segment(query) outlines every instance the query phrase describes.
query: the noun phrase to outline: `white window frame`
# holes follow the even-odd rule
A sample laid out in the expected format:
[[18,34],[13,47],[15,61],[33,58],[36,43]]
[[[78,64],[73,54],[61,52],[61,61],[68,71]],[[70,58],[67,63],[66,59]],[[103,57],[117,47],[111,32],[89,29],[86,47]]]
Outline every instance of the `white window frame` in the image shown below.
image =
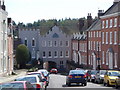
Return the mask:
[[105,25],[105,21],[102,21],[102,29],[104,29]]
[[114,27],[117,27],[117,18],[114,18]]
[[[36,40],[33,38],[31,42],[31,46],[34,47],[36,47]],[[33,39],[34,41],[34,46],[32,45],[33,43]]]
[[91,38],[92,36],[92,31],[91,33]]
[[103,50],[102,53],[102,64],[106,64],[105,63],[104,55],[105,57],[104,53],[105,54]]
[[[60,58],[63,58],[63,52],[64,51],[60,51]],[[62,56],[61,57],[61,52],[62,52]]]
[[[65,51],[65,57],[67,57],[68,59],[69,55],[69,51]],[[68,52],[68,57],[66,53],[66,52]]]
[[52,41],[48,41],[48,47],[52,47]]
[[[45,58],[46,58],[46,52],[44,50],[42,53],[42,57]],[[43,56],[43,52],[45,52],[45,56]]]
[[96,42],[94,40],[94,50],[96,50]]
[[24,43],[25,45],[25,39],[27,41],[27,45],[25,46],[28,46],[28,42],[27,38],[25,38]]
[[106,54],[106,65],[109,65],[108,58],[109,60],[109,56],[107,51]]
[[117,55],[119,54],[115,53],[114,56],[114,65],[115,63],[114,67],[117,68]]
[[112,32],[110,32],[110,44],[112,44],[112,40],[113,40],[112,36]]
[[117,31],[114,31],[114,45],[118,44],[117,43]]
[[46,47],[46,41],[44,39],[42,42],[42,47]]
[[101,31],[99,31],[99,37],[101,37]]
[[63,45],[63,41],[59,41],[59,44],[61,48]]
[[106,28],[108,28],[108,20],[106,20]]
[[102,32],[102,44],[104,44],[104,32]]
[[106,44],[108,44],[108,32],[106,32]]
[[91,42],[91,51],[92,49],[92,40]]
[[65,43],[66,47],[69,47],[69,41],[66,41]]
[[112,28],[113,26],[113,19],[110,19],[110,26],[108,27]]
[[[58,46],[58,42],[56,41],[55,40],[54,43],[54,47],[57,47]],[[56,44],[55,46],[55,41],[56,43]]]
[[[52,58],[52,52],[50,51],[48,51],[48,58]],[[49,52],[51,52],[51,56],[49,56]]]
[[95,36],[96,32],[94,30],[94,37],[96,37],[96,34]]
[[[59,51],[54,51],[54,58],[57,58],[58,56],[58,52]],[[55,57],[55,52],[56,52],[56,56]]]

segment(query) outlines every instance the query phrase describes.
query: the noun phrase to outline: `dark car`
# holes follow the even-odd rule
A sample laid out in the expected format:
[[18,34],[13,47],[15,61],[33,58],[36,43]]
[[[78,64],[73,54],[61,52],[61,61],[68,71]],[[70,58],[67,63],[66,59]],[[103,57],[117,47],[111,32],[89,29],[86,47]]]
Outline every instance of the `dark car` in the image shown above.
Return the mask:
[[56,68],[52,68],[50,71],[50,73],[52,73],[57,74],[58,72]]
[[87,85],[87,81],[86,74],[84,70],[70,70],[69,74],[66,79],[66,85],[68,85],[68,86],[72,84],[70,83],[74,83],[79,84],[80,83],[85,86]]
[[95,82],[96,75],[98,71],[96,70],[92,70],[88,73],[90,73],[90,80],[91,82]]
[[0,86],[0,90],[36,90],[30,82],[24,81],[12,81],[14,82],[5,83],[1,83]]

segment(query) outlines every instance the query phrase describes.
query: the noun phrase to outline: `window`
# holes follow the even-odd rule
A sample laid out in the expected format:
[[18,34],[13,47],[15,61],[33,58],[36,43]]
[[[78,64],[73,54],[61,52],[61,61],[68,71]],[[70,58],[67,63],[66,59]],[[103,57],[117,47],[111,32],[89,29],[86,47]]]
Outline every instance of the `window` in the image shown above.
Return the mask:
[[110,19],[110,28],[112,28],[113,21],[114,20]]
[[106,52],[106,65],[108,65],[108,52]]
[[[92,40],[91,42],[91,51],[92,49]],[[83,44],[83,46],[84,46],[84,45]]]
[[117,44],[117,31],[115,31],[114,34],[114,44]]
[[27,38],[26,37],[24,43],[27,47],[28,43]]
[[54,46],[57,47],[57,41],[54,41]]
[[97,38],[98,36],[98,30],[97,32]]
[[66,57],[69,57],[69,51],[66,51],[66,55],[65,53]]
[[63,61],[60,61],[60,65],[63,65]]
[[33,37],[32,43],[32,47],[35,47],[35,41]]
[[91,33],[89,31],[89,37],[92,37],[90,35]]
[[102,28],[104,28],[105,22],[106,21],[102,21]]
[[94,33],[94,38],[96,35],[95,34],[95,30]]
[[115,60],[114,64],[115,63],[114,67],[117,68],[117,53],[115,53],[114,56],[114,62]]
[[101,31],[99,31],[99,37],[101,37]]
[[46,41],[42,41],[42,46],[45,47],[46,47]]
[[52,41],[48,41],[48,47],[52,47]]
[[49,55],[47,56],[52,57],[52,55],[51,51],[49,51]]
[[101,42],[99,42],[99,51],[101,51]]
[[54,52],[54,57],[55,57],[59,56],[57,55],[57,51]]
[[35,58],[35,51],[33,47],[32,54],[32,58]]
[[102,44],[104,44],[104,32],[102,32]]
[[63,51],[60,51],[60,57],[63,57]]
[[106,28],[108,28],[108,20],[106,20]]
[[63,45],[61,40],[60,42],[60,46],[62,46]]
[[92,36],[92,31],[91,33],[91,38]]
[[117,27],[117,18],[115,18],[114,21],[114,27]]
[[104,51],[102,51],[102,64],[104,64],[105,63],[104,58]]
[[43,57],[46,57],[45,52],[44,50],[43,53]]
[[108,44],[108,32],[106,32],[106,44]]
[[90,54],[89,56],[89,66],[90,64]]
[[112,32],[110,32],[110,44],[112,44]]
[[89,51],[90,49],[90,40],[89,42]]
[[96,44],[95,46],[95,40],[94,43],[94,51],[95,49]]
[[69,41],[66,41],[66,45],[68,48],[69,44]]

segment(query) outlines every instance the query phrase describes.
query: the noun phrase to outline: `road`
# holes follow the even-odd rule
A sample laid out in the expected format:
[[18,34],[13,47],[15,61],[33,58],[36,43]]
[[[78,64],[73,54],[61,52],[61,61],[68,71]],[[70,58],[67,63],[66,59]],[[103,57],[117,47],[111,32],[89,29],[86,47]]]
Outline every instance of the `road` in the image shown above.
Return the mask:
[[[108,90],[116,90],[112,87],[107,87],[102,85],[104,84],[97,84],[90,82],[87,83],[87,86],[78,85],[72,84],[72,85],[68,87],[66,84],[66,76],[58,74],[50,74],[50,82],[48,88],[62,88],[60,89],[68,88],[68,89],[73,88],[92,88],[92,90],[94,89],[95,90],[97,87],[97,90],[99,89],[102,90],[100,89],[105,88],[105,90],[107,89]],[[65,89],[65,90],[66,90],[67,89]]]

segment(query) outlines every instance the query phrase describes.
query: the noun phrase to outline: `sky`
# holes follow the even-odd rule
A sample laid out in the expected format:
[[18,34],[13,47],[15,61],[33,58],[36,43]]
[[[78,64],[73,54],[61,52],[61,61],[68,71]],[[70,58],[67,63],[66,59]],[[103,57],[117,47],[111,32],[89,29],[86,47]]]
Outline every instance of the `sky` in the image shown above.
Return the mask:
[[32,23],[39,20],[44,19],[48,20],[49,19],[56,19],[58,20],[64,18],[62,19],[69,18],[78,18],[87,17],[88,13],[92,13],[91,14],[93,17],[93,19],[96,15],[97,17],[98,9],[106,11],[113,3],[114,0],[5,0],[6,10],[8,13],[8,17],[11,17],[16,23],[20,22],[27,23]]

